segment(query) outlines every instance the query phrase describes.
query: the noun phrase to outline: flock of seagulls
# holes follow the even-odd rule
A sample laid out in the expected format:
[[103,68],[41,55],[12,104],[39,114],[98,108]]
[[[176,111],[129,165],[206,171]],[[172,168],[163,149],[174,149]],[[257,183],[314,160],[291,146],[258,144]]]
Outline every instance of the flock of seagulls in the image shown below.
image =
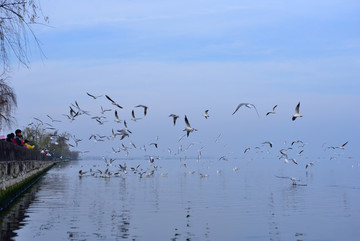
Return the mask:
[[[69,114],[64,114],[70,122],[75,121],[78,117],[83,115],[88,116],[96,121],[100,126],[107,122],[116,123],[116,128],[111,128],[111,134],[107,135],[91,134],[88,139],[97,142],[102,142],[110,140],[115,140],[118,136],[120,141],[124,141],[126,138],[130,138],[133,133],[128,127],[126,119],[119,119],[119,112],[124,108],[109,96],[105,94],[105,98],[113,105],[113,108],[105,108],[100,105],[100,110],[98,115],[93,115],[88,111],[81,108],[77,101],[69,106]],[[102,177],[119,176],[130,173],[138,174],[141,177],[145,176],[150,177],[159,169],[155,164],[161,157],[147,154],[143,155],[149,160],[150,167],[146,169],[142,169],[138,164],[136,167],[127,167],[125,163],[116,165],[112,163],[117,159],[111,159],[108,161],[104,157],[105,170],[93,170],[91,169],[87,172],[79,170],[79,176],[83,176],[87,174],[98,177]],[[291,146],[286,146],[287,142],[284,142],[285,147],[280,149],[278,158],[286,163],[300,164],[294,157],[300,158],[304,151],[305,143],[299,139],[291,142]],[[112,153],[115,154],[122,152],[128,157],[132,149],[142,150],[145,154],[148,151],[153,151],[159,148],[159,142],[160,137],[156,137],[156,140],[146,145],[138,145],[131,141],[129,142],[130,146],[123,143],[117,147],[111,147]],[[131,112],[131,117],[128,118],[135,123],[145,118],[148,113],[149,107],[143,104],[135,105]],[[167,149],[170,155],[178,155],[180,160],[184,163],[183,166],[186,167],[187,156],[183,153],[200,143],[191,142],[187,147],[180,144],[176,151],[169,147]],[[271,141],[263,141],[259,146],[253,147],[246,147],[243,152],[245,156],[248,152],[267,153],[275,146]],[[190,134],[199,130],[191,126],[187,115],[184,116],[185,128],[182,130],[186,133],[178,138],[178,144],[185,138],[189,138]],[[254,110],[259,118],[259,113],[255,105],[251,103],[239,103],[231,115],[235,114],[243,107]],[[52,124],[46,123],[38,118],[33,118],[40,125],[55,129],[54,124],[61,121],[53,118],[49,115],[47,115]],[[304,116],[300,112],[300,101],[295,108],[295,113],[292,117],[292,121]],[[78,147],[82,139],[72,136],[73,144],[68,144],[73,147]],[[231,155],[231,151],[217,158],[220,161],[228,161]],[[180,116],[172,113],[168,116],[172,118],[173,125],[175,127]],[[328,149],[339,149],[344,150],[348,142],[340,146],[329,146]],[[94,100],[98,100],[104,95],[94,95],[87,92],[85,93]],[[271,111],[267,112],[265,116],[276,114],[275,110],[279,106],[275,104]],[[197,160],[200,161],[202,157],[204,146],[198,149],[198,155]],[[209,109],[206,109],[203,114],[204,119],[210,119]],[[293,185],[297,185],[297,179],[292,177],[285,177],[292,181]],[[108,112],[113,112],[113,122],[109,118],[106,114]],[[215,144],[221,141],[221,133],[215,138]],[[314,166],[314,162],[310,162],[305,165],[305,169]],[[205,178],[209,176],[207,173],[199,173],[201,178]],[[118,167],[118,171],[109,171],[109,167],[114,167]],[[139,108],[143,108],[143,114],[134,111]],[[233,172],[237,171],[239,167],[234,167]],[[301,149],[294,153],[296,147]],[[222,170],[217,170],[219,176]],[[190,175],[195,171],[189,171]],[[166,174],[161,175],[166,177]]]

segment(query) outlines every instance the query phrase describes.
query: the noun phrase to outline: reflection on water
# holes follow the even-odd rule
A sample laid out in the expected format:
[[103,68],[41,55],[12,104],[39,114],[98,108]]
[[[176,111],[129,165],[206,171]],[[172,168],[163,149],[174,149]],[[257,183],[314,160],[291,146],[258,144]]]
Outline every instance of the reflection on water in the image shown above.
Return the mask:
[[0,212],[0,240],[9,240],[17,235],[14,231],[20,229],[23,225],[22,221],[26,218],[26,211],[34,200],[36,195],[35,194],[40,186],[35,185],[23,195],[22,198],[16,200],[8,209],[3,212]]
[[[300,171],[291,165],[277,164],[270,160],[254,160],[243,163],[239,160],[221,161],[205,161],[187,160],[186,166],[174,160],[156,160],[157,168],[153,175],[148,175],[154,167],[146,161],[134,161],[128,165],[127,174],[105,178],[101,176],[97,169],[104,173],[106,168],[113,173],[119,170],[118,164],[126,165],[118,160],[111,166],[104,166],[103,161],[80,161],[59,165],[52,169],[35,185],[5,212],[1,213],[1,240],[87,240],[357,240],[360,234],[360,225],[358,221],[360,217],[360,168],[351,168],[352,164],[340,165],[335,162],[319,164],[310,169]],[[294,176],[307,186],[292,185],[291,180],[274,177],[277,176]],[[140,167],[135,174],[130,168],[140,163]],[[80,178],[78,174],[80,169],[86,173]],[[140,168],[147,173],[139,176]]]

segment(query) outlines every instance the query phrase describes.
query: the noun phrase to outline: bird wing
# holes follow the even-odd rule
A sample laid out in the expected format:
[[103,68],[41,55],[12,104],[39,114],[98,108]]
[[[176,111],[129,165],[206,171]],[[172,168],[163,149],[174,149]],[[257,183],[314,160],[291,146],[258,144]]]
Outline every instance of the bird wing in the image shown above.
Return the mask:
[[53,122],[53,118],[48,115],[46,116],[51,119]]
[[122,109],[123,107],[116,103],[113,104],[115,105],[119,108]]
[[144,116],[146,116],[148,107],[146,106],[144,106]]
[[300,103],[301,102],[299,102],[295,109],[295,112],[298,114],[299,113]]
[[115,115],[116,119],[119,119],[118,114],[116,109],[115,111]]
[[185,122],[187,126],[187,127],[191,128],[191,127],[186,115],[185,116]]
[[107,99],[113,103],[116,103],[107,95],[105,95]]
[[245,103],[240,103],[232,114],[233,115],[236,113],[241,106],[245,105]]
[[248,104],[251,105],[253,107],[255,108],[253,109],[255,109],[258,116],[259,117],[260,117],[256,107],[255,107],[256,106],[252,104]]
[[273,108],[273,110],[274,112],[277,106],[276,104]]
[[95,96],[90,94],[87,92],[86,92],[88,96],[92,97],[92,98],[96,99],[96,97]]

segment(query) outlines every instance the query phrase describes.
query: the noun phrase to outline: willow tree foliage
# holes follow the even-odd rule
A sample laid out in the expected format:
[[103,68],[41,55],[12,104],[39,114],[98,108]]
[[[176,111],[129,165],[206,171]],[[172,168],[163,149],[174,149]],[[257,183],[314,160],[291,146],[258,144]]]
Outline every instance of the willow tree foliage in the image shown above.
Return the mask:
[[9,71],[9,63],[11,58],[15,57],[19,62],[28,67],[29,63],[28,55],[30,48],[30,43],[34,42],[41,52],[39,41],[34,32],[32,26],[35,24],[46,24],[49,18],[44,16],[41,10],[40,2],[37,0],[0,0],[0,56],[2,63],[3,72]]
[[29,67],[29,60],[28,56],[30,49],[31,43],[34,43],[41,52],[41,49],[38,40],[32,28],[36,24],[43,24],[48,22],[48,17],[45,17],[42,12],[39,0],[0,0],[0,61],[1,65],[0,74],[0,110],[1,130],[6,125],[10,127],[12,116],[12,112],[17,105],[16,96],[12,88],[5,81],[10,70],[10,60],[17,59],[22,64]]
[[35,145],[35,149],[38,150],[46,149],[55,157],[59,158],[62,157],[68,159],[78,159],[78,152],[70,150],[70,145],[68,144],[69,138],[72,136],[68,133],[60,133],[56,130],[52,131],[47,130],[45,126],[41,123],[35,121],[29,124],[22,132],[24,141],[27,138],[31,145]]
[[11,87],[6,83],[5,79],[0,79],[0,118],[2,127],[6,126],[10,127],[12,122],[12,114],[17,105],[16,95]]

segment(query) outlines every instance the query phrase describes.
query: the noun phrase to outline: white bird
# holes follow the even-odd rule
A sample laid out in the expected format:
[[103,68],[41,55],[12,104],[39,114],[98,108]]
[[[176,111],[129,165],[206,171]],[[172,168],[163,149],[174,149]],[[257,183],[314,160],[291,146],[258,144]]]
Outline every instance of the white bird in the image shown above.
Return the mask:
[[259,114],[255,106],[256,105],[254,105],[250,103],[240,103],[235,110],[232,115],[233,115],[237,112],[240,107],[244,106],[251,109],[253,107],[255,110],[259,118]]
[[292,159],[287,159],[293,161],[294,164],[298,164],[299,163],[295,160],[297,159],[291,158]]
[[81,170],[80,169],[78,173],[79,177],[83,177],[81,176],[85,174],[88,172],[84,172]]
[[272,142],[268,141],[261,143],[264,144],[269,144],[269,145],[271,149],[273,145]]
[[345,145],[349,142],[347,140],[347,142],[342,145],[342,146],[336,148],[338,148],[344,150],[345,149]]
[[188,137],[190,132],[193,132],[198,130],[191,127],[186,115],[185,116],[185,120],[186,126],[184,130],[182,130],[187,132],[187,137]]
[[299,102],[296,107],[295,109],[295,113],[292,118],[293,122],[297,117],[302,117],[304,116],[300,114],[299,111],[300,106],[300,102]]
[[[65,115],[66,117],[72,121],[76,119],[74,118],[79,115],[79,112],[75,112],[70,106],[70,115]],[[36,119],[35,117],[34,119]]]
[[123,129],[119,130],[117,130],[119,136],[120,134],[121,136],[120,140],[123,140],[125,137],[129,137],[129,134],[127,130]]
[[210,117],[208,113],[209,110],[205,110],[204,115],[204,116],[207,120],[208,117]]
[[135,148],[137,148],[135,144],[131,141],[130,140],[130,144]]
[[90,94],[87,92],[86,92],[88,96],[93,97],[91,98],[96,99],[102,96],[103,95],[97,96],[93,96],[95,95]]
[[222,156],[218,159],[221,160],[227,161],[229,160],[225,157],[227,156]]
[[78,105],[77,101],[75,101],[75,105],[73,104],[71,104],[72,106],[78,109],[78,111],[79,115],[83,114],[87,115],[91,115],[89,113],[89,111],[86,111],[80,108],[79,103]]
[[219,141],[222,134],[220,133],[215,140],[215,143]]
[[275,105],[272,110],[271,112],[267,112],[266,115],[266,116],[270,114],[275,114],[276,113],[275,110],[277,106],[278,105]]
[[154,163],[154,158],[151,156],[149,156],[149,159],[150,163]]
[[133,120],[135,122],[140,119],[142,118],[136,118],[135,115],[134,110],[132,110],[132,116],[131,120]]
[[157,147],[158,149],[158,144],[156,143],[151,143],[148,145],[154,145],[156,149]]
[[185,134],[179,138],[178,142],[179,142],[187,135]]
[[117,123],[121,123],[121,121],[118,116],[117,110],[115,110],[115,120],[113,120]]
[[174,114],[171,114],[168,116],[173,118],[174,127],[175,126],[177,118],[179,118],[179,116]]
[[315,164],[313,163],[308,163],[310,164],[306,164],[305,168],[308,169],[306,168],[311,167]]
[[[300,181],[298,179],[291,177],[275,176],[278,178],[290,179],[292,181],[292,185],[297,185],[296,181]],[[306,187],[306,184],[305,185]]]
[[114,105],[121,109],[124,108],[118,104],[114,101],[107,95],[105,95],[108,100]]
[[103,115],[106,111],[110,111],[113,109],[104,109],[102,108],[104,107],[100,106],[101,107],[101,111],[99,112]]
[[135,106],[135,109],[137,107],[141,107],[144,108],[144,116],[146,116],[148,107],[144,105],[139,105]]
[[208,176],[210,175],[206,174],[199,173],[201,178],[205,178],[210,177]]
[[112,135],[109,137],[113,140],[114,140],[117,134],[117,132],[116,134],[112,128]]
[[96,119],[97,122],[101,125],[102,125],[107,121],[101,121],[100,119]]
[[133,133],[128,129],[127,125],[126,120],[124,120],[124,124],[125,130],[131,134]]
[[76,135],[72,136],[73,139],[76,145],[77,148],[78,146],[78,142],[82,141],[82,139],[78,139],[74,136]]
[[299,140],[295,140],[297,141],[293,141],[291,144],[292,147],[295,143],[303,143],[303,141]]
[[53,122],[62,122],[60,120],[56,120],[51,117],[48,115],[46,116]]

